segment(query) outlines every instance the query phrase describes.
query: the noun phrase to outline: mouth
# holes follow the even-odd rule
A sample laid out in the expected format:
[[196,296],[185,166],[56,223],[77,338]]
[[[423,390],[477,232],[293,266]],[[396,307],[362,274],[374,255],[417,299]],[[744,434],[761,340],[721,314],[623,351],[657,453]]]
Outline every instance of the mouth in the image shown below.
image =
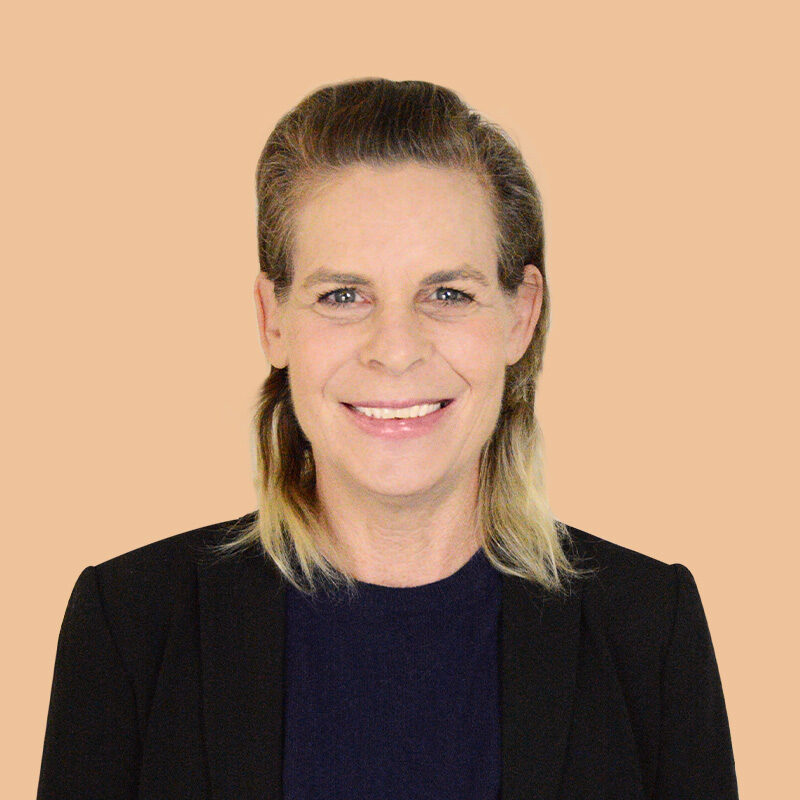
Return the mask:
[[455,398],[439,398],[432,396],[433,397],[415,398],[410,398],[402,400],[367,400],[348,402],[343,402],[343,404],[353,407],[388,408],[404,408],[416,405],[442,403],[450,403]]
[[373,437],[389,441],[407,440],[434,434],[454,412],[450,410],[455,404],[455,398],[447,398],[427,403],[423,403],[410,406],[406,405],[390,404],[367,406],[357,406],[347,403],[341,403],[344,412],[358,430]]
[[376,401],[360,403],[341,403],[346,407],[363,416],[378,419],[388,420],[397,419],[413,419],[427,416],[440,410],[452,403],[454,398],[446,398],[438,400],[402,401]]

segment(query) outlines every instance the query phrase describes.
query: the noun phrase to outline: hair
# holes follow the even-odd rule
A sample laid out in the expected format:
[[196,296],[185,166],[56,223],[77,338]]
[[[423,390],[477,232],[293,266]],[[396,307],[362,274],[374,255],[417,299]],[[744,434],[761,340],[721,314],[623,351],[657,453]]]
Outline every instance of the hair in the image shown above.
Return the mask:
[[[481,450],[476,514],[484,552],[496,570],[531,581],[550,593],[567,594],[571,580],[589,573],[571,562],[564,547],[571,543],[569,528],[551,514],[545,486],[543,436],[533,407],[550,317],[550,299],[545,270],[543,214],[539,191],[517,147],[500,127],[482,118],[449,89],[426,82],[370,78],[324,86],[310,94],[279,120],[261,152],[256,173],[258,254],[260,269],[273,284],[277,303],[286,303],[292,284],[293,215],[308,192],[350,165],[391,166],[410,162],[471,172],[485,186],[497,226],[497,275],[502,294],[512,298],[523,280],[525,265],[533,263],[544,277],[541,311],[530,343],[522,358],[506,368],[501,408],[494,431]],[[224,555],[258,543],[285,577],[299,592],[312,593],[319,587],[357,592],[357,579],[342,566],[336,566],[324,556],[320,541],[337,550],[323,524],[324,516],[317,497],[314,455],[293,411],[287,368],[272,369],[262,386],[253,417],[256,456],[255,485],[259,507],[250,524],[236,532],[235,537],[214,547]]]

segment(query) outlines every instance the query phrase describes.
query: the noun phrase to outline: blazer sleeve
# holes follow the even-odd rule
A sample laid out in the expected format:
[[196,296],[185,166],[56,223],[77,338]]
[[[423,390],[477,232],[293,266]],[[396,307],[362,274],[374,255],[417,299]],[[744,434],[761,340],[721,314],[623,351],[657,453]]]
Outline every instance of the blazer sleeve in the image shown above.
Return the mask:
[[79,576],[70,596],[58,639],[37,796],[37,800],[51,800],[69,798],[129,800],[136,797],[139,754],[135,697],[132,684],[125,671],[105,615],[95,567],[88,566]]
[[656,783],[656,800],[684,800],[688,798],[704,798],[708,800],[738,800],[738,790],[730,730],[720,677],[709,629],[697,587],[691,572],[683,564],[673,564],[677,586],[676,610],[662,676],[662,709],[659,762]]

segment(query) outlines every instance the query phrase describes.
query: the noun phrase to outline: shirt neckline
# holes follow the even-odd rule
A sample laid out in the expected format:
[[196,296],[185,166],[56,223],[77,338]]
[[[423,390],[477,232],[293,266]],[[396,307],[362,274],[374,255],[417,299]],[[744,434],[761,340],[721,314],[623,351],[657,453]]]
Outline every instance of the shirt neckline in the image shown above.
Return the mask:
[[445,609],[457,605],[464,605],[483,598],[499,575],[487,557],[481,546],[466,563],[449,576],[429,583],[410,587],[393,587],[356,580],[356,593],[351,597],[343,589],[332,594],[316,593],[313,598],[305,597],[317,610],[346,614],[371,613],[386,614],[400,613],[404,615]]

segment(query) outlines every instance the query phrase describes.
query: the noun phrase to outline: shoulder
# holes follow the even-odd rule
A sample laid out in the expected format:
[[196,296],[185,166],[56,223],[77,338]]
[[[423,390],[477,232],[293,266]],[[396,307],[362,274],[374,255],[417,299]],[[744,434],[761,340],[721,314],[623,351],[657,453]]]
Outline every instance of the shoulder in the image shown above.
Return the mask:
[[570,535],[569,547],[579,566],[585,566],[596,570],[593,583],[596,589],[604,592],[615,601],[623,603],[633,595],[640,597],[642,593],[649,597],[667,592],[674,585],[676,566],[636,550],[621,545],[567,524]]
[[70,600],[70,606],[93,606],[101,617],[125,660],[138,658],[148,649],[158,650],[165,640],[171,623],[185,612],[193,613],[198,568],[219,558],[212,549],[255,519],[255,511],[241,517],[215,523],[169,536],[123,553],[84,569],[78,578]]
[[572,528],[572,547],[597,569],[595,576],[585,581],[573,599],[580,604],[581,639],[596,657],[591,663],[601,665],[618,681],[640,754],[641,764],[649,785],[661,796],[736,797],[736,779],[729,726],[720,676],[708,623],[694,576],[684,564],[665,562]]
[[669,563],[589,533],[573,526],[567,525],[570,535],[570,547],[578,566],[594,569],[593,574],[582,580],[582,604],[585,617],[605,634],[611,644],[619,648],[630,648],[644,659],[649,654],[656,662],[662,659],[672,634],[679,608],[690,603],[699,605],[699,597],[693,576],[687,567],[678,563]]
[[100,585],[114,591],[130,590],[140,595],[152,592],[159,596],[170,593],[179,584],[191,578],[197,566],[214,559],[212,547],[219,544],[254,520],[256,512],[251,512],[241,517],[214,523],[198,528],[186,531],[155,541],[113,557],[96,565],[93,569]]
[[122,585],[137,583],[140,590],[150,585],[158,591],[165,582],[172,583],[213,557],[212,547],[222,542],[254,520],[256,512],[251,512],[240,517],[215,523],[169,536],[115,556],[98,564],[93,568],[97,573],[98,579],[110,585]]

